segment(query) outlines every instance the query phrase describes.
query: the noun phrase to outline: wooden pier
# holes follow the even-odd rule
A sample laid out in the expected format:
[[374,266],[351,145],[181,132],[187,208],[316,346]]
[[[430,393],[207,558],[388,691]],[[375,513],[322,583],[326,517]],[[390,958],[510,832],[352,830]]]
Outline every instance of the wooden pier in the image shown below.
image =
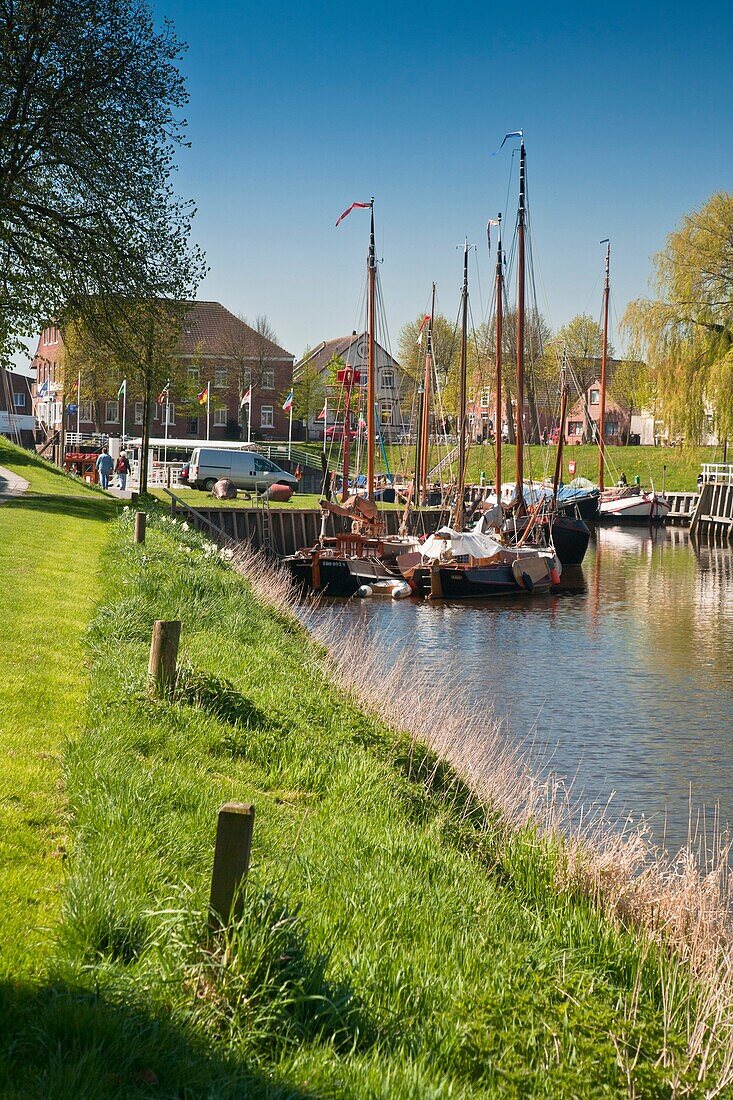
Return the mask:
[[733,465],[703,465],[703,479],[697,503],[690,524],[690,534],[696,536],[719,537],[728,542],[733,541]]
[[672,505],[671,509],[667,517],[667,521],[674,524],[684,526],[690,524],[697,504],[699,494],[695,492],[673,492],[669,491],[664,494]]

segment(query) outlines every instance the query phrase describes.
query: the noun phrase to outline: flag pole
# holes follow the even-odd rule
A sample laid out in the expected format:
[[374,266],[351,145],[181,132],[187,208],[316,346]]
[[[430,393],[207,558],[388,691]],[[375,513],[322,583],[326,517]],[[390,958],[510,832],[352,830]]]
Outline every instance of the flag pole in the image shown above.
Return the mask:
[[248,445],[251,441],[251,432],[252,410],[252,387],[250,383],[249,393],[248,410],[248,422],[247,439]]
[[169,413],[169,389],[166,387],[165,398],[165,420],[164,443],[164,483],[167,483],[167,445],[168,435]]
[[[80,407],[81,385],[81,371],[78,372],[77,387],[77,425],[76,429],[78,437],[80,434]],[[77,445],[79,444],[79,440],[77,438]]]
[[292,429],[293,421],[293,402],[291,401],[289,413],[289,425],[288,448],[288,458],[290,461],[291,455]]
[[207,389],[206,406],[207,410],[206,417],[206,438],[208,442],[210,438],[210,394],[211,382],[210,379],[207,383]]
[[126,377],[123,381],[122,417],[122,445],[124,446],[126,431],[126,408],[127,386]]

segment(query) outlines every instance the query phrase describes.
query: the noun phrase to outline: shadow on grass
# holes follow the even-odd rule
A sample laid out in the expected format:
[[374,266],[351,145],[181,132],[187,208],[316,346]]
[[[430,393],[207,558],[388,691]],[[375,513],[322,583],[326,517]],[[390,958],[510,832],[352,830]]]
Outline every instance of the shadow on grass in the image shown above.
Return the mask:
[[97,1097],[114,1100],[136,1096],[164,1095],[170,1097],[216,1096],[220,1100],[234,1100],[254,1096],[279,1100],[314,1100],[318,1094],[285,1081],[278,1081],[276,1074],[210,1052],[199,1035],[174,1023],[162,1007],[158,1014],[65,984],[42,987],[0,982],[0,1087],[3,1098],[23,1100]]
[[99,494],[90,492],[89,495],[52,495],[28,493],[7,502],[3,507],[3,511],[14,512],[21,510],[27,512],[44,513],[61,516],[69,516],[97,521],[101,519],[106,521],[118,515],[124,502]]

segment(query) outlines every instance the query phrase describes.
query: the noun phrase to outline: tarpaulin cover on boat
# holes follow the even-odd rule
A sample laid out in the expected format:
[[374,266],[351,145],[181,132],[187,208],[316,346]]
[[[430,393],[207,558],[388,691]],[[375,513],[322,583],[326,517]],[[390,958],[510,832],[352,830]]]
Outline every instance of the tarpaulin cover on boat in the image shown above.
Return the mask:
[[446,526],[441,528],[433,535],[427,539],[421,548],[423,559],[438,560],[441,554],[450,549],[454,557],[467,556],[479,559],[489,558],[503,551],[504,547],[490,536],[481,533],[456,531]]

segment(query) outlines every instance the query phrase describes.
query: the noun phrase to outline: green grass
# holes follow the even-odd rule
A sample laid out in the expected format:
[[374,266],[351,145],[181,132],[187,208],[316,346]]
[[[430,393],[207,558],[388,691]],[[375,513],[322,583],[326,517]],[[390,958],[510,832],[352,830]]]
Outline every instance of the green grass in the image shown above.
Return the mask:
[[29,480],[29,494],[0,507],[0,572],[5,580],[0,591],[0,650],[4,666],[0,680],[0,749],[3,761],[0,784],[0,979],[43,972],[51,939],[49,928],[57,921],[67,827],[61,759],[68,740],[76,738],[81,730],[89,664],[81,635],[101,594],[99,559],[108,537],[108,521],[117,510],[113,502],[0,438],[0,463]]
[[[701,463],[723,462],[723,448],[690,446],[670,448],[641,447],[608,447],[606,483],[613,484],[622,471],[631,483],[638,474],[643,485],[653,484],[660,491],[664,482],[666,465],[666,489],[694,492]],[[582,476],[596,482],[598,475],[598,449],[591,444],[565,448],[563,477],[569,481],[568,460],[576,461],[576,476]],[[478,483],[482,472],[488,481],[493,481],[495,466],[494,448],[488,444],[471,446],[468,457],[467,478],[470,483]],[[555,447],[530,446],[526,449],[525,474],[539,479],[546,473],[552,477],[556,454]],[[391,471],[402,472],[407,479],[411,478],[414,465],[414,448],[391,446],[386,449]],[[502,449],[502,472],[504,481],[514,480],[515,471],[515,448],[505,445]],[[433,444],[430,455],[430,465],[437,463],[446,450]],[[320,455],[320,444],[298,444],[303,448],[307,447],[314,455]],[[379,450],[376,457],[376,472],[384,472],[383,458]],[[443,473],[444,480],[448,476],[446,466]]]
[[[93,662],[82,737],[71,737],[64,757],[72,847],[50,983],[41,990],[16,981],[0,986],[0,1074],[6,1097],[394,1097],[417,1098],[626,1096],[665,1097],[678,1069],[681,1086],[694,1078],[684,1063],[684,981],[675,963],[604,921],[589,902],[553,888],[553,851],[531,835],[504,832],[446,768],[363,712],[331,687],[324,658],[293,621],[265,608],[196,536],[151,515],[146,545],[134,546],[128,513],[106,555],[102,599],[85,644]],[[243,919],[220,944],[206,943],[205,920],[217,807],[229,799],[256,804],[253,862]],[[153,702],[145,694],[149,638],[155,618],[180,618],[183,624],[182,663],[187,669],[177,698]]]

